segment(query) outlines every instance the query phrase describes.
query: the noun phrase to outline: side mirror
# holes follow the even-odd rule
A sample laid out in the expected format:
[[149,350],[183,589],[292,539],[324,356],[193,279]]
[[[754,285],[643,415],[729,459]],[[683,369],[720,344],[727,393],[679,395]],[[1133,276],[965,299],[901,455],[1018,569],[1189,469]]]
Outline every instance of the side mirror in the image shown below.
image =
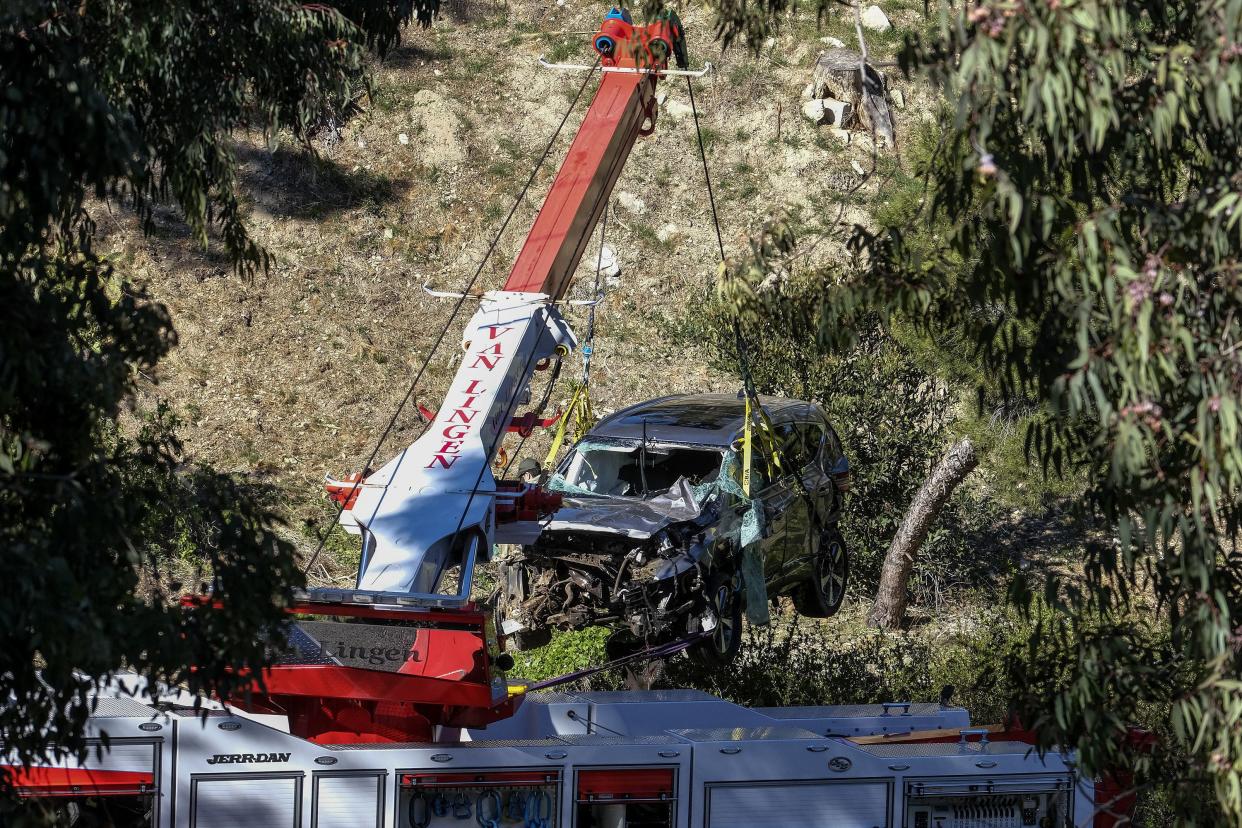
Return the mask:
[[849,491],[851,486],[851,473],[848,461],[843,454],[829,468],[825,470],[833,480],[836,487],[837,491],[843,494]]

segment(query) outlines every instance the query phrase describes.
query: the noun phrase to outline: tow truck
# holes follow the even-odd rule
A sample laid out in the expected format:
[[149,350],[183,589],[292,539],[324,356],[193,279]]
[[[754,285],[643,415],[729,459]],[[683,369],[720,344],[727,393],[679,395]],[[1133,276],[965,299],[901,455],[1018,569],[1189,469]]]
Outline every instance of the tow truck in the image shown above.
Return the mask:
[[[692,690],[565,692],[509,682],[505,672],[512,664],[485,608],[471,598],[474,567],[498,543],[531,543],[559,499],[536,485],[497,480],[491,468],[505,434],[549,423],[540,410],[518,411],[532,399],[531,378],[557,365],[577,344],[559,308],[635,140],[653,132],[658,114],[656,85],[672,77],[702,76],[688,69],[682,25],[672,14],[638,26],[625,10],[611,10],[592,39],[595,66],[553,66],[600,77],[593,100],[502,290],[483,293],[462,338],[464,355],[445,400],[421,437],[381,468],[329,484],[345,528],[361,538],[361,563],[354,588],[310,590],[301,595],[282,637],[288,642],[245,699],[203,701],[172,688],[147,688],[134,676],[121,674],[99,691],[86,730],[91,749],[85,759],[51,757],[35,765],[0,764],[0,771],[31,807],[52,811],[61,824],[193,828],[248,826],[418,828],[461,826],[548,828],[688,828],[692,826],[830,826],[834,828],[1082,828],[1115,826],[1133,803],[1116,781],[1084,778],[1069,752],[1035,752],[1032,735],[1012,726],[978,726],[946,697],[937,702],[750,709]],[[638,656],[668,656],[690,641]],[[212,596],[194,596],[187,603],[213,603]]]

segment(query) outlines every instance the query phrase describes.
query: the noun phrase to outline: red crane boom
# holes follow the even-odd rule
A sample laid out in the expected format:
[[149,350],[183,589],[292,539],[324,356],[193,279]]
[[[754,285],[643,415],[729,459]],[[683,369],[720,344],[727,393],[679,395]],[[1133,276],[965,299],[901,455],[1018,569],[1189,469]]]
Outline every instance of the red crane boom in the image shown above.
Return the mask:
[[504,286],[505,291],[548,294],[555,301],[564,297],[586,245],[637,137],[650,132],[641,125],[649,119],[655,120],[655,77],[651,74],[605,74],[592,104]]
[[681,40],[680,23],[666,20],[635,28],[614,9],[594,39],[606,72],[592,103],[504,285],[506,291],[548,294],[554,301],[563,298],[590,237],[637,138],[653,132],[657,113],[655,90],[659,69],[666,67],[669,55]]

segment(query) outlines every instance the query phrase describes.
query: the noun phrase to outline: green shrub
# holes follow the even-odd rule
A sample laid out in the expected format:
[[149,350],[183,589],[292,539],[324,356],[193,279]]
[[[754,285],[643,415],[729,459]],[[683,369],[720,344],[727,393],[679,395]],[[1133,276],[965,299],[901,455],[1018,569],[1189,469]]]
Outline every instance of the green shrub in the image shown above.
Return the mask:
[[818,705],[937,700],[946,684],[955,687],[953,703],[967,706],[976,721],[995,722],[1004,719],[1010,691],[1001,668],[1002,656],[1014,642],[1025,640],[1025,626],[1020,620],[1003,612],[986,623],[970,623],[951,636],[880,632],[846,620],[815,623],[791,613],[775,617],[768,627],[747,627],[737,659],[725,670],[702,667],[687,658],[669,662],[668,679],[673,685],[695,687],[747,706]]
[[[784,295],[774,304],[781,312],[743,325],[747,363],[758,392],[820,402],[840,436],[854,475],[852,490],[847,499],[842,530],[850,550],[854,591],[869,595],[877,583],[884,554],[911,500],[952,438],[957,419],[957,398],[948,386],[928,370],[904,342],[874,325],[860,335],[858,346],[840,355],[818,347],[818,333],[807,311],[812,312],[821,286],[791,278],[780,287]],[[928,602],[939,601],[956,588],[994,582],[1013,571],[1009,551],[992,545],[986,555],[970,544],[998,514],[988,498],[969,489],[959,491],[942,512],[917,561],[914,586],[917,597]],[[695,308],[676,329],[681,337],[712,346],[716,368],[737,374],[740,366],[731,314],[718,302]]]
[[[610,631],[606,628],[598,627],[580,631],[555,633],[548,645],[537,649],[514,653],[516,665],[511,674],[532,682],[540,681],[602,664],[606,661],[605,642]],[[582,683],[569,686],[583,689]],[[616,675],[604,679],[612,678],[613,683],[619,679]]]

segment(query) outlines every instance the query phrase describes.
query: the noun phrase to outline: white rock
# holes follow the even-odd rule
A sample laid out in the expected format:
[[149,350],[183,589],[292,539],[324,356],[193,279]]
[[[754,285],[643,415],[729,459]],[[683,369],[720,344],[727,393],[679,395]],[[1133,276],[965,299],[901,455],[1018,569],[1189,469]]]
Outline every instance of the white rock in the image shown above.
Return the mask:
[[405,133],[400,133],[398,136],[398,142],[402,145],[409,145],[409,136]]
[[606,244],[599,249],[596,258],[588,263],[592,268],[598,265],[600,274],[607,279],[616,279],[620,274],[620,267],[619,260],[616,253],[612,247]]
[[850,103],[833,99],[824,99],[823,102],[825,112],[828,116],[826,122],[841,127],[849,120],[852,115],[852,107]]
[[646,212],[647,206],[644,200],[637,196],[628,192],[623,191],[617,194],[617,203],[621,208],[634,215],[641,215]]
[[392,239],[394,235],[392,228],[385,228],[383,232],[383,237],[386,239]]
[[665,104],[664,111],[669,117],[676,120],[680,120],[691,116],[693,111],[689,105],[679,101],[671,100]]
[[876,5],[871,5],[862,12],[861,19],[862,25],[869,29],[882,32],[890,29],[892,25],[888,18],[880,7]]
[[845,129],[834,127],[828,132],[830,134],[844,145],[848,145],[851,141],[851,133]]
[[832,48],[844,48],[846,43],[835,37],[828,36],[820,38],[820,42]]
[[681,237],[681,231],[675,224],[669,223],[660,227],[656,233],[657,238],[661,243],[668,244],[673,242]]
[[851,165],[852,169],[860,176],[864,176],[866,173],[866,171],[860,163],[856,160],[852,160]]
[[814,97],[814,84],[812,83],[806,85],[802,91],[801,98],[804,101],[811,101]]
[[802,112],[805,118],[813,124],[818,125],[826,122],[828,115],[824,101],[819,99],[812,99],[803,104],[802,108]]
[[902,109],[905,107],[904,95],[900,90],[894,89],[889,89],[889,96],[895,108]]

